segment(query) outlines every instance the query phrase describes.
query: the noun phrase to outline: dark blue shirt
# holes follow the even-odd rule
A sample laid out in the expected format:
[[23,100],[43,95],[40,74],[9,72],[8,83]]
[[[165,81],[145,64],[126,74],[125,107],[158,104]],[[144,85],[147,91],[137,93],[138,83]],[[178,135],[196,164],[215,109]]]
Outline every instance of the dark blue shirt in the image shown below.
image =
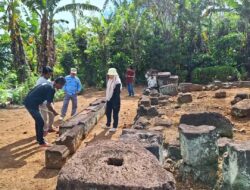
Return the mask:
[[43,103],[45,101],[47,101],[47,103],[52,103],[54,98],[55,90],[51,84],[43,83],[33,88],[28,94],[24,100],[24,105],[29,108],[36,109],[38,109],[39,105]]

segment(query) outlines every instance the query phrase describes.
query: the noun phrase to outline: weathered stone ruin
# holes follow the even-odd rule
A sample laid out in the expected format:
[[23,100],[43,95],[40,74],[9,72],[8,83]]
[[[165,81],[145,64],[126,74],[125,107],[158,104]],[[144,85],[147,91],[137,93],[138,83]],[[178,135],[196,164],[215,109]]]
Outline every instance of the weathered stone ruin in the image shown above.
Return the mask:
[[217,179],[218,156],[217,135],[216,131],[214,126],[209,126],[205,125],[197,126],[196,127],[183,124],[179,125],[180,136],[180,140],[181,154],[183,161],[181,168],[182,178],[187,178],[191,175],[194,180],[198,180],[204,183],[211,185],[215,184]]
[[72,154],[76,152],[82,141],[93,127],[94,127],[99,119],[104,115],[105,111],[105,102],[103,99],[99,99],[94,102],[87,108],[81,112],[76,116],[67,121],[59,128],[59,132],[60,136],[56,139],[55,144],[50,148],[45,151],[45,162],[46,168],[51,169],[60,169],[65,163],[68,157]]
[[227,147],[227,153],[224,157],[223,168],[223,183],[221,189],[224,190],[246,190],[250,189],[250,141],[247,141],[243,142],[230,142]]
[[78,150],[76,154],[70,159],[62,169],[59,174],[56,190],[80,189],[84,189],[107,190],[107,189],[118,190],[122,189],[125,190],[144,190],[148,189],[157,190],[175,190],[175,180],[172,174],[164,169],[163,168],[155,157],[138,143],[132,143],[117,141],[119,142],[111,141],[99,141],[83,149]]
[[154,132],[145,130],[127,129],[123,129],[121,137],[120,136],[121,141],[128,142],[139,142],[144,148],[148,150],[161,162],[162,162],[163,158],[162,159],[163,138],[162,133],[158,132]]
[[177,100],[179,104],[189,103],[193,101],[192,96],[192,94],[190,93],[179,93],[178,95],[178,99]]
[[218,134],[222,137],[227,137],[232,138],[233,134],[233,129],[234,125],[231,123],[229,119],[218,113],[212,112],[202,112],[200,113],[195,113],[182,115],[182,116],[179,123],[184,124],[195,126],[207,125],[216,127],[216,130]]
[[232,111],[231,111],[233,116],[239,118],[245,117],[249,117],[250,115],[250,99],[245,99],[241,101],[232,106]]

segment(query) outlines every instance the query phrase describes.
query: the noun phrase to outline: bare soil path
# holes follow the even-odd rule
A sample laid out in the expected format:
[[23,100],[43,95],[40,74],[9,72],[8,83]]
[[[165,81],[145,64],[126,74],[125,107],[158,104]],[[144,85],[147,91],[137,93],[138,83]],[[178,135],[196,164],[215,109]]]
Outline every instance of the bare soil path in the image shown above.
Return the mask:
[[[0,110],[0,185],[0,190],[6,190],[54,190],[56,186],[57,177],[59,170],[49,170],[44,167],[44,158],[45,160],[44,150],[37,146],[35,139],[34,121],[25,109],[21,108],[22,109],[4,110]],[[135,97],[127,97],[126,89],[123,90],[119,129],[116,133],[107,137],[103,135],[106,138],[113,138],[118,137],[122,127],[131,125],[135,116],[139,97],[142,91],[141,87],[135,91],[138,92]],[[99,97],[103,97],[105,92],[92,90],[93,91],[88,91],[78,99],[79,103],[78,111],[82,110]],[[104,131],[100,127],[105,124],[106,119],[104,116],[85,141],[87,142],[94,139],[93,138]],[[54,132],[46,137],[49,142],[53,142],[57,136]],[[62,106],[62,102],[56,102],[55,106],[57,110],[60,110]],[[71,110],[71,104],[68,109]]]

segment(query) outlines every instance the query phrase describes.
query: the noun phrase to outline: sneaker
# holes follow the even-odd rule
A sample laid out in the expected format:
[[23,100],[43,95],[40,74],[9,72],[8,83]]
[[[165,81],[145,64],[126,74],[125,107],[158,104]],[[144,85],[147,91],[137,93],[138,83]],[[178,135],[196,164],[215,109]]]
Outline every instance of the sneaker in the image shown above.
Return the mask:
[[101,128],[106,129],[110,129],[110,126],[104,125],[105,126],[101,126]]
[[52,145],[46,142],[44,144],[40,144],[40,147],[43,148],[47,148],[52,146]]
[[116,132],[116,128],[112,128],[108,131],[111,132]]
[[63,115],[62,117],[61,115],[59,118],[60,121],[63,121],[64,119]]

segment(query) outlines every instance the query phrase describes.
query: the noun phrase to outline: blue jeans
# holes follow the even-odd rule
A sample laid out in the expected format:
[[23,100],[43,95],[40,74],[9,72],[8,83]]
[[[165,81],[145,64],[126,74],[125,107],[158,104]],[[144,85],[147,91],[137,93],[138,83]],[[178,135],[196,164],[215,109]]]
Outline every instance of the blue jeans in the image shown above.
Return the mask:
[[72,109],[71,116],[75,115],[77,110],[77,94],[71,95],[66,94],[64,98],[63,105],[61,112],[61,116],[64,117],[66,116],[67,108],[68,110],[68,106],[70,99],[72,102]]
[[129,96],[134,96],[134,92],[133,85],[132,83],[128,83],[127,85]]
[[44,129],[43,131],[44,125],[44,121],[38,108],[37,109],[26,107],[26,108],[29,112],[35,121],[35,122],[36,138],[38,143],[41,145],[45,143],[43,136]]

